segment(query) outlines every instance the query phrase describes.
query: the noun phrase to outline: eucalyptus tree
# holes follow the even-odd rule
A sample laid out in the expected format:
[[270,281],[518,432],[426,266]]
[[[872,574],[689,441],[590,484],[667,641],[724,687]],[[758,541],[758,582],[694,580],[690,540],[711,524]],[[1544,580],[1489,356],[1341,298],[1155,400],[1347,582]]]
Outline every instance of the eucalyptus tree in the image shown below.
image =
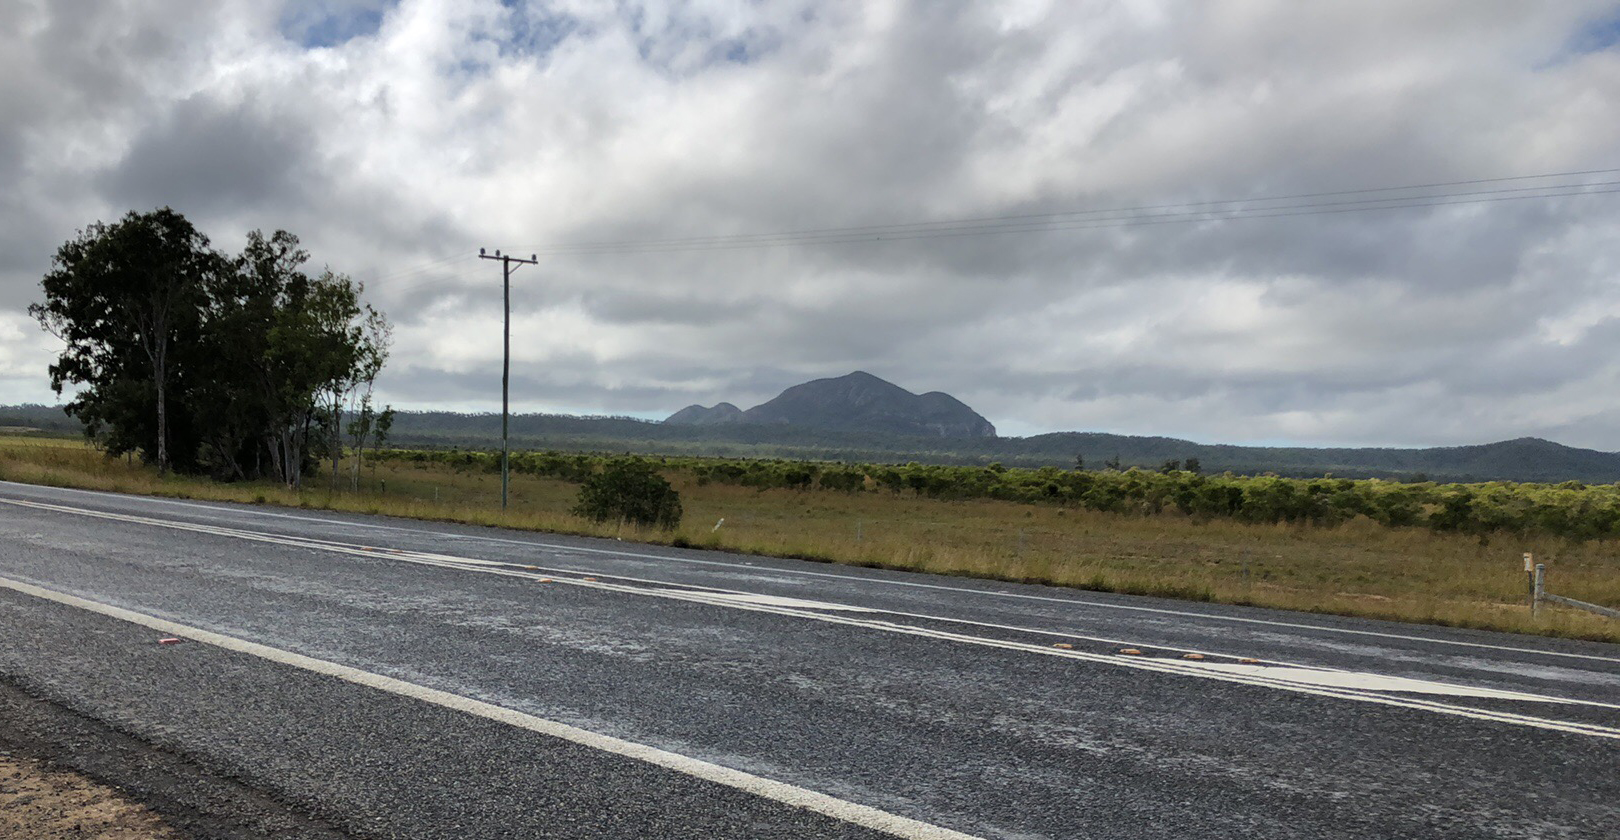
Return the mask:
[[[52,387],[60,394],[67,385],[83,386],[68,405],[68,411],[81,419],[115,454],[140,448],[166,474],[173,465],[172,392],[188,373],[180,348],[196,340],[208,303],[207,287],[223,266],[218,254],[210,250],[208,239],[177,212],[165,207],[146,213],[130,212],[114,224],[93,223],[59,248],[42,283],[45,300],[30,307],[30,313],[66,346],[49,370]],[[149,426],[140,406],[150,403]]]
[[240,263],[246,289],[266,322],[248,366],[266,417],[267,444],[276,473],[288,486],[299,487],[314,448],[333,458],[334,470],[341,451],[342,408],[348,395],[363,384],[372,383],[388,357],[389,326],[383,315],[360,300],[362,287],[346,276],[327,270],[312,278],[300,269],[308,255],[298,248],[298,238],[282,230],[267,238],[258,232],[252,233]]
[[93,224],[60,248],[42,284],[46,299],[30,309],[45,328],[63,339],[65,348],[50,370],[53,387],[80,386],[68,410],[85,422],[87,431],[112,453],[138,450],[161,469],[207,469],[222,478],[253,478],[269,473],[297,488],[318,451],[338,457],[344,404],[358,388],[369,390],[388,356],[389,326],[383,315],[361,301],[361,287],[347,276],[327,270],[313,277],[302,270],[309,257],[293,234],[252,232],[241,254],[230,258],[208,248],[208,240],[171,208],[143,214],[131,213],[115,224]]

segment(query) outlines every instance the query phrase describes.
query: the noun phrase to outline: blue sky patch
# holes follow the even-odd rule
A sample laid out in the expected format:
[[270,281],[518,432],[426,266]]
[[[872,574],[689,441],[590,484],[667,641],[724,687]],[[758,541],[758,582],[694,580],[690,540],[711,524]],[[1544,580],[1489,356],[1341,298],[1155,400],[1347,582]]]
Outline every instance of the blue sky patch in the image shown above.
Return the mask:
[[1589,21],[1578,29],[1571,38],[1569,48],[1572,53],[1582,54],[1612,49],[1620,41],[1620,11],[1605,17]]
[[338,46],[354,38],[374,34],[380,27],[385,14],[396,4],[396,0],[325,0],[321,2],[294,3],[285,11],[279,23],[279,29],[283,37],[310,49]]

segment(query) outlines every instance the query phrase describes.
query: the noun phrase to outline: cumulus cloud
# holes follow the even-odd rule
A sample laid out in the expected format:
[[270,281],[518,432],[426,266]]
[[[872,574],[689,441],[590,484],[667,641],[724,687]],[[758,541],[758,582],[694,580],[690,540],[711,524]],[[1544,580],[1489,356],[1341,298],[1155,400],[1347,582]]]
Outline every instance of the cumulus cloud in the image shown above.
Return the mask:
[[724,236],[1204,202],[1611,168],[1620,142],[1620,19],[1611,3],[1401,2],[850,2],[666,0],[620,3],[417,0],[195,4],[183,14],[156,0],[22,1],[0,11],[0,175],[10,187],[0,198],[0,401],[45,400],[50,341],[19,329],[53,249],[87,222],[170,203],[229,249],[251,228],[293,230],[320,262],[356,276],[399,327],[395,361],[381,384],[387,398],[410,407],[493,408],[500,359],[498,269],[474,257],[479,246],[545,255],[514,277],[514,399],[522,409],[663,415],[691,402],[753,404],[802,379],[866,369],[914,390],[948,390],[1012,433],[1085,428],[1241,442],[1447,444],[1532,434],[1613,450],[1620,340],[1619,196],[1601,195],[1179,224],[1089,226],[984,235],[563,254],[555,246]]

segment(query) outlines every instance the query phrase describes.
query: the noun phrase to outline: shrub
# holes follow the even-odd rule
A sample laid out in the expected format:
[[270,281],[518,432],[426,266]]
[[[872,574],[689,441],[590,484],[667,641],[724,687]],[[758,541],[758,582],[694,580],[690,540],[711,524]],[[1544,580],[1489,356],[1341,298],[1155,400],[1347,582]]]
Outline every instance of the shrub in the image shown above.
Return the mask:
[[680,523],[682,510],[678,492],[647,462],[633,458],[608,461],[601,472],[587,477],[583,482],[573,514],[599,522],[617,519],[644,526],[656,526],[666,530],[674,530]]

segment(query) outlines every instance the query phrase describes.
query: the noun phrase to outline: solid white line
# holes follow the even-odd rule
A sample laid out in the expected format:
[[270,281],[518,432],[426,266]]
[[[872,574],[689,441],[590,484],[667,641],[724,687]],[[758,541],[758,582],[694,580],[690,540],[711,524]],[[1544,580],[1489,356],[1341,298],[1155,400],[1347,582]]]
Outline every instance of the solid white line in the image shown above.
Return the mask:
[[[812,610],[846,610],[1069,639],[1137,647],[1163,647],[1134,641],[909,612],[789,599],[759,600],[773,598],[748,592],[705,586],[696,591],[669,589],[671,582],[575,569],[538,566],[389,548],[375,548],[317,538],[290,536],[61,505],[43,502],[0,499],[11,504],[111,520],[224,536],[287,546],[468,571],[481,571],[532,580],[544,574],[586,577],[599,576],[657,587],[651,590],[605,582],[562,579],[557,582],[590,588],[698,602],[717,606],[740,607],[749,603]],[[1611,708],[1619,706],[1591,701],[1524,694],[1520,699]],[[1268,665],[1285,665],[1303,669],[1352,673],[1346,669],[1326,668],[1267,657]],[[1174,650],[1237,660],[1241,655],[1175,646]],[[816,618],[813,613],[785,612],[779,614]],[[1262,684],[1276,688],[1281,681],[1270,679]]]
[[[226,507],[154,497],[50,487],[49,489],[89,495],[108,496],[122,501],[151,502],[244,515],[399,532],[414,535],[505,544],[532,548],[719,567],[724,569],[832,579],[855,584],[868,583],[1086,607],[1129,611],[1370,637],[1620,664],[1620,657],[1615,657],[1356,629],[1124,604],[1101,602],[1069,597],[1057,597],[970,588],[920,582],[766,566],[666,555],[437,531],[428,529],[333,519],[264,511],[243,507]],[[41,487],[13,482],[0,482],[36,490]]]
[[[693,602],[732,609],[768,613],[887,632],[1079,660],[1095,663],[1282,690],[1292,692],[1429,711],[1454,716],[1620,740],[1620,729],[1597,724],[1549,719],[1414,698],[1395,697],[1364,689],[1303,685],[1299,681],[1256,674],[1223,673],[1199,667],[1197,663],[1151,658],[1137,658],[1061,649],[924,628],[882,620],[831,615],[783,605],[740,602],[721,593],[667,589],[651,589],[591,579],[583,572],[568,571],[581,579],[553,578],[555,583],[612,592]],[[17,505],[81,515],[370,558],[533,580],[540,574],[514,569],[516,564],[390,549],[384,551],[325,540],[308,540],[254,532],[35,502],[2,500]],[[1522,693],[1523,699],[1614,708],[1609,704]]]
[[[1561,657],[1620,664],[1620,657],[1613,657],[1403,634],[1207,613],[1202,612],[1093,601],[1077,598],[1034,595],[838,573],[748,565],[748,571],[833,579],[853,583],[872,583],[973,595],[1018,599],[1077,606],[1129,611],[1344,634],[1545,656]],[[437,531],[429,529],[342,520],[198,503],[170,499],[64,488],[49,488],[77,493],[108,496],[125,501],[147,501],[199,509],[334,525],[392,531],[450,539],[478,541],[558,551],[570,551],[638,559],[720,567],[737,571],[741,563],[647,553]],[[35,489],[35,485],[0,482]]]
[[0,576],[0,587],[203,643],[484,718],[664,768],[838,820],[911,840],[981,840],[974,836],[915,820],[818,792],[653,747],[612,737],[432,688],[198,628]]

